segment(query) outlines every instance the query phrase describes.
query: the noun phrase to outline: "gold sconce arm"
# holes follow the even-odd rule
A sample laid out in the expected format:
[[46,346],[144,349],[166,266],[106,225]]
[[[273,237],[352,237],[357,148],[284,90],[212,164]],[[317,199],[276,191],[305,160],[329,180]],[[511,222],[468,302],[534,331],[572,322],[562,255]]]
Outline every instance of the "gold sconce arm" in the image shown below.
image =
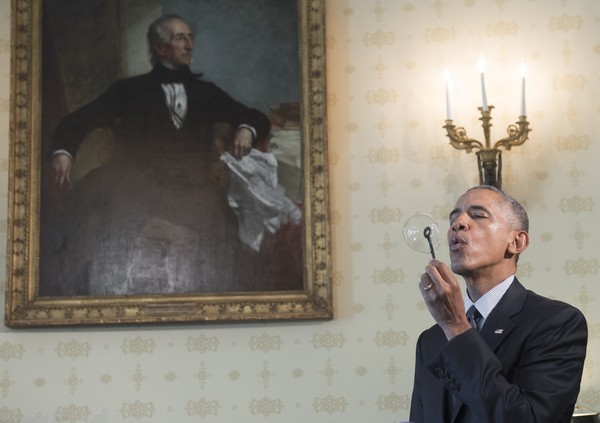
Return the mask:
[[521,145],[528,139],[528,135],[531,130],[529,127],[529,123],[526,118],[526,116],[520,116],[519,121],[514,124],[509,125],[507,129],[508,137],[500,140],[495,143],[494,148],[504,147],[506,150],[510,150],[512,146],[517,146]]
[[474,149],[478,150],[483,148],[482,143],[474,139],[468,137],[467,133],[464,127],[457,127],[452,124],[453,120],[446,120],[446,125],[443,127],[446,129],[448,138],[450,139],[450,143],[454,148],[459,149],[463,149],[470,153]]

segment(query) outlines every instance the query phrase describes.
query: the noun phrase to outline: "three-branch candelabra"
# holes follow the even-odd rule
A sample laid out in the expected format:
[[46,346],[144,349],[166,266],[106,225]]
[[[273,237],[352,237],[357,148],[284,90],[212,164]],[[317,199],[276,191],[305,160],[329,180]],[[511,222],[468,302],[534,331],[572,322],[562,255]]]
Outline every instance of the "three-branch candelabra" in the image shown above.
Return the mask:
[[476,151],[479,173],[480,184],[495,186],[501,190],[502,178],[502,160],[500,148],[504,148],[509,151],[512,147],[522,145],[528,138],[528,134],[531,130],[528,122],[525,116],[520,116],[517,122],[508,126],[507,131],[508,136],[496,142],[492,148],[490,138],[491,118],[491,110],[495,107],[490,105],[485,111],[482,107],[478,108],[481,113],[481,119],[485,140],[485,144],[477,140],[468,137],[466,130],[462,127],[455,126],[452,119],[447,119],[445,127],[450,143],[454,148],[465,150],[469,153],[474,150]]

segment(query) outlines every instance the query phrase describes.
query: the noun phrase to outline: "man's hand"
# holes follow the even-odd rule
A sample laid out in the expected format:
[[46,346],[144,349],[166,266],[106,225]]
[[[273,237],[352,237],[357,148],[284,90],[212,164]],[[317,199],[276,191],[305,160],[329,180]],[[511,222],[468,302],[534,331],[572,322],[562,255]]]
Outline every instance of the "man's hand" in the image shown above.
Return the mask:
[[462,296],[460,286],[451,270],[441,261],[434,259],[430,261],[421,277],[419,285],[422,296],[429,311],[437,323],[443,330],[448,340],[466,331],[471,328],[465,314],[464,302]]
[[252,146],[253,135],[251,130],[244,127],[242,127],[237,130],[235,138],[233,144],[233,155],[238,159],[250,153]]
[[56,153],[51,158],[51,165],[52,179],[55,184],[62,190],[68,189],[70,182],[70,176],[72,165],[72,160],[68,155],[60,153]]

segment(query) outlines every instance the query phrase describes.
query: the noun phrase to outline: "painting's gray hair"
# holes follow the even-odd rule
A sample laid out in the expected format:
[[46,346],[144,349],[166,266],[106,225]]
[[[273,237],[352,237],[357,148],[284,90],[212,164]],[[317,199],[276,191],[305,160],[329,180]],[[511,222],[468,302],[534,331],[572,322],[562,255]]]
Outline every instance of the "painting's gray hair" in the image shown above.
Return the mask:
[[175,14],[168,14],[160,17],[151,23],[148,29],[147,35],[148,49],[150,61],[153,66],[160,62],[158,55],[154,48],[155,45],[160,44],[164,44],[170,41],[173,35],[167,28],[166,24],[174,20],[179,20],[186,23],[190,27],[186,20]]

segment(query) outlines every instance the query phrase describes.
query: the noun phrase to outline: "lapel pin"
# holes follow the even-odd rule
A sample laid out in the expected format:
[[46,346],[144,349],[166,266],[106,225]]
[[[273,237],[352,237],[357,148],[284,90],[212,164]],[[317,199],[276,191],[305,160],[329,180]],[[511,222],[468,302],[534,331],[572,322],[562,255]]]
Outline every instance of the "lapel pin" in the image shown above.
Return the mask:
[[497,334],[502,334],[504,330],[505,329],[496,329],[494,333]]

